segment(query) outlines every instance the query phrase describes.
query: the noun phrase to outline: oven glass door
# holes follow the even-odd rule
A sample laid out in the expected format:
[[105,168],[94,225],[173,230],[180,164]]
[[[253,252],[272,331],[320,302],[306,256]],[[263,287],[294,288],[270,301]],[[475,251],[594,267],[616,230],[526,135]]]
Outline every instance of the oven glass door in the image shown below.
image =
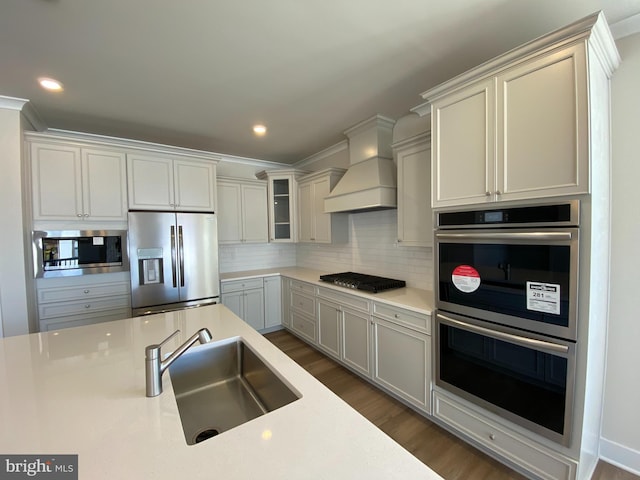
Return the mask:
[[437,353],[436,368],[436,385],[448,390],[493,412],[559,443],[568,445],[570,438],[570,424],[573,395],[575,360],[575,344],[498,326],[459,316],[437,313],[436,318]]
[[578,243],[578,229],[568,228],[563,230],[543,231],[522,229],[486,231],[443,231],[436,234],[437,294],[437,306],[441,309],[559,337],[575,340],[576,327],[575,323],[577,287]]

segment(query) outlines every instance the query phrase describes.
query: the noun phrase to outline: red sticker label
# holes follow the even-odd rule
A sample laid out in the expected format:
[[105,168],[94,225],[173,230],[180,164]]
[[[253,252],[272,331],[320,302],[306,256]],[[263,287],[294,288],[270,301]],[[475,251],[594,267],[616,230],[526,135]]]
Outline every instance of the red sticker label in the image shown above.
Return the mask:
[[477,290],[481,283],[479,272],[471,266],[467,265],[459,265],[452,271],[452,282],[457,289],[465,293],[471,293]]

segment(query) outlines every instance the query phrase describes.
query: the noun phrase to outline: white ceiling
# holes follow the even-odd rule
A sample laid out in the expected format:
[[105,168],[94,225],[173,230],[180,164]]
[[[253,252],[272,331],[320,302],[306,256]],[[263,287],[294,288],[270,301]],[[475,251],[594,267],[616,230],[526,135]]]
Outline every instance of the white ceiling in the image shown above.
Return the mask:
[[[0,95],[27,98],[48,127],[145,140],[291,164],[344,139],[343,130],[376,114],[398,119],[421,102],[420,93],[503,52],[601,9],[612,24],[640,12],[640,0],[176,0],[1,0],[0,5]],[[37,86],[36,77],[51,76],[63,81],[66,90],[59,94],[46,93]],[[254,138],[250,127],[261,121],[270,129],[266,138]]]

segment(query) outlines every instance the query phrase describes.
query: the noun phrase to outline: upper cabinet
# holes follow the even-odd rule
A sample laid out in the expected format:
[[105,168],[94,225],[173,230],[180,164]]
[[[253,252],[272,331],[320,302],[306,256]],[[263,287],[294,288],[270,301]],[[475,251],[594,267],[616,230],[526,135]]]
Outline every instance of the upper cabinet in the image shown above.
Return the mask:
[[28,141],[31,163],[33,206],[33,221],[59,221],[126,222],[127,217],[126,170],[125,154],[119,151],[95,147],[85,147],[75,143]]
[[196,159],[187,157],[183,158],[159,154],[127,154],[129,209],[156,210],[196,211],[205,211],[210,212],[216,210],[216,194],[215,190],[216,172],[216,163],[212,161]]
[[432,206],[441,207],[591,193],[590,172],[593,151],[601,151],[603,142],[608,142],[607,133],[598,131],[596,118],[601,115],[608,119],[608,81],[619,60],[614,44],[606,28],[598,26],[605,18],[592,16],[579,23],[527,44],[427,92],[422,95],[432,105]]
[[218,190],[218,240],[220,244],[241,243],[268,243],[267,195],[267,182],[261,180],[239,179],[224,177],[219,177],[217,186]]
[[406,246],[431,246],[433,242],[433,227],[431,203],[431,148],[429,115],[422,117],[416,114],[411,114],[399,119],[394,126],[393,149],[397,165],[397,210],[398,244]]
[[324,200],[347,170],[336,168],[330,168],[301,177],[298,183],[298,241],[314,243],[348,243],[348,215],[343,213],[324,213]]
[[269,241],[274,242],[297,242],[297,224],[296,220],[297,202],[297,179],[306,172],[296,170],[274,170],[258,172],[257,177],[268,182],[269,235]]

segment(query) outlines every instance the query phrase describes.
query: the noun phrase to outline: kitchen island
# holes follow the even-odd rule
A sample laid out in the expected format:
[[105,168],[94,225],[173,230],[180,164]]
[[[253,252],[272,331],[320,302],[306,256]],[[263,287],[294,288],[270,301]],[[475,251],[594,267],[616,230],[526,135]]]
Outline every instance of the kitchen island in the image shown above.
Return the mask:
[[[79,479],[147,478],[313,479],[436,479],[441,478],[349,406],[254,330],[221,305],[200,308],[43,333],[0,339],[0,454],[79,454]],[[241,336],[280,377],[302,396],[299,400],[196,445],[188,446],[184,437],[169,373],[163,376],[164,393],[154,398],[145,398],[144,350],[146,345],[159,342],[179,328],[181,332],[164,345],[163,353],[171,352],[202,326],[210,329],[214,341]]]

